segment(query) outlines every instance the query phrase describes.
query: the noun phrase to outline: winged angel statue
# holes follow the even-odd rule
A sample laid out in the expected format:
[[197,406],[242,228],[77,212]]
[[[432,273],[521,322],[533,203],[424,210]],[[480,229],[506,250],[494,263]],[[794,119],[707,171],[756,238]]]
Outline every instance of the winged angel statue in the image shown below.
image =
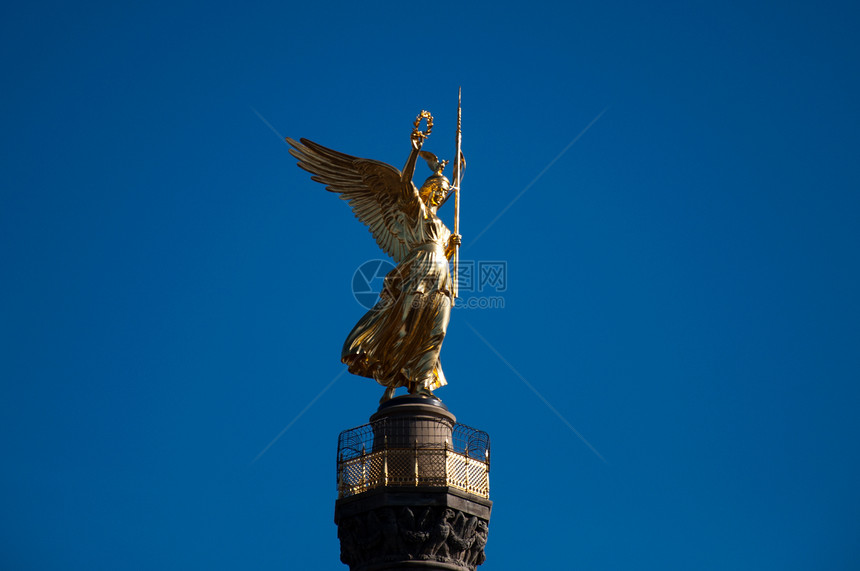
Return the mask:
[[[391,399],[398,387],[406,387],[411,395],[433,396],[432,391],[446,384],[439,357],[449,320],[455,290],[448,264],[461,242],[460,234],[452,234],[437,215],[437,210],[451,193],[456,191],[442,172],[447,162],[420,148],[432,127],[432,117],[424,111],[416,122],[411,137],[411,151],[402,172],[383,162],[355,157],[335,151],[303,138],[298,142],[289,138],[290,152],[298,161],[298,166],[312,174],[312,180],[317,181],[349,203],[356,217],[367,226],[378,244],[398,265],[385,278],[379,301],[357,322],[344,343],[341,359],[351,373],[373,379],[386,388],[380,403]],[[417,156],[423,157],[434,172],[418,189],[412,181]],[[420,117],[427,117],[427,132],[418,130]]]

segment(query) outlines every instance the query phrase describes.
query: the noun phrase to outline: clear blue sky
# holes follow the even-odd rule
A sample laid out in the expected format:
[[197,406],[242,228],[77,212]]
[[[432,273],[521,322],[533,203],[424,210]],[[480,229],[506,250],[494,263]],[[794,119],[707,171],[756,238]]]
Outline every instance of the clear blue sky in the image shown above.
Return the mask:
[[[220,569],[341,569],[333,516],[337,432],[366,422],[382,392],[372,381],[345,375],[319,395],[341,371],[340,344],[363,311],[349,292],[354,269],[382,254],[348,208],[298,169],[279,136],[306,137],[345,152],[402,166],[408,152],[411,121],[422,108],[435,113],[436,129],[425,148],[451,158],[457,87],[463,85],[464,149],[469,161],[462,202],[463,257],[508,263],[504,309],[455,309],[442,357],[450,384],[438,393],[463,423],[487,430],[493,439],[491,531],[484,570],[860,569],[860,254],[860,51],[856,2],[643,2],[312,4],[308,3],[180,3],[19,3],[4,7],[0,23],[3,63],[0,211],[0,491],[0,568],[13,570]],[[592,121],[592,125],[482,236],[477,237]],[[568,427],[569,423],[600,453],[605,463]],[[289,430],[255,462],[255,458],[289,424]]]

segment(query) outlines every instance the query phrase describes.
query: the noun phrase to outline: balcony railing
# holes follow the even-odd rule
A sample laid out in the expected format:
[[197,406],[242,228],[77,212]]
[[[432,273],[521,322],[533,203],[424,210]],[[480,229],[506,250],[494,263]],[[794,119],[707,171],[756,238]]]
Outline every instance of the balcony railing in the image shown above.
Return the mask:
[[[411,486],[452,487],[485,498],[489,498],[489,468],[490,460],[489,435],[461,424],[445,425],[442,421],[425,432],[433,434],[436,441],[427,442],[426,434],[413,439],[411,447],[406,441],[407,436],[399,433],[396,424],[386,424],[387,418],[376,422],[345,431],[339,436],[337,484],[339,497],[343,498],[377,488],[389,486]],[[409,437],[417,436],[412,432]]]

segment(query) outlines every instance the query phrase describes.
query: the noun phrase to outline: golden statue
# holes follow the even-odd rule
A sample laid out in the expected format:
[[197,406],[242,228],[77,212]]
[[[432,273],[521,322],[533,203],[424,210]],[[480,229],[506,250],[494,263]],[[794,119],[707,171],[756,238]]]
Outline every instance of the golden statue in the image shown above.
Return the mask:
[[[421,150],[424,141],[432,129],[432,116],[424,110],[416,120],[411,136],[411,151],[402,172],[382,162],[354,157],[327,148],[306,139],[286,139],[291,146],[290,152],[298,161],[298,166],[312,174],[312,180],[325,184],[327,190],[340,194],[340,198],[347,201],[358,219],[368,226],[378,245],[398,264],[386,277],[379,301],[358,321],[344,343],[341,359],[351,373],[373,379],[386,388],[380,403],[393,397],[398,387],[407,387],[409,394],[433,397],[432,390],[447,384],[439,359],[456,293],[456,277],[449,270],[449,259],[455,258],[461,239],[458,233],[459,195],[455,200],[455,232],[451,232],[437,216],[437,210],[452,193],[459,194],[442,173],[447,161],[441,161],[431,153]],[[418,189],[412,181],[417,156],[423,157],[434,172]],[[462,166],[458,163],[454,168],[455,183],[459,183]],[[425,133],[418,128],[422,118],[428,122]],[[459,148],[459,118],[457,156],[462,157]]]

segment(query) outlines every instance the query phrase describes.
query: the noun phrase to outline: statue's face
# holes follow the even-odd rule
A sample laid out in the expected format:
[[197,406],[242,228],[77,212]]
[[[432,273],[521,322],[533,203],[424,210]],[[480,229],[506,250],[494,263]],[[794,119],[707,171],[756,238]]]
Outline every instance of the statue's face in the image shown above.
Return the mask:
[[426,182],[422,187],[419,194],[424,202],[429,206],[438,207],[442,202],[450,189],[450,187],[447,181],[443,179],[441,181],[437,179]]
[[431,204],[434,206],[439,206],[445,197],[446,191],[441,188],[435,188],[431,196]]

